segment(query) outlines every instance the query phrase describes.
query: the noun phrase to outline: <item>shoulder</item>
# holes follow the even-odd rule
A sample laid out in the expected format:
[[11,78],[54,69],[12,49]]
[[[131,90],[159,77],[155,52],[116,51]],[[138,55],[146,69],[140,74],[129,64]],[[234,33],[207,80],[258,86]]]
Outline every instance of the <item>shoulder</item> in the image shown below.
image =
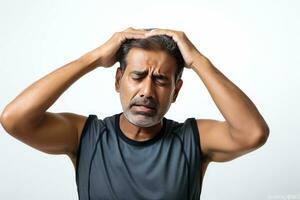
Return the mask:
[[91,139],[94,140],[98,137],[99,134],[97,133],[101,132],[101,130],[109,128],[107,129],[110,129],[115,128],[116,120],[118,119],[118,115],[120,114],[116,114],[109,116],[107,116],[103,118],[99,117],[95,114],[89,114],[89,115],[78,120],[77,124],[78,132],[78,142],[77,147],[79,147],[80,143],[80,142],[84,136],[85,135]]
[[184,134],[191,133],[191,135],[196,134],[198,134],[197,122],[195,118],[191,117],[192,118],[186,118],[184,121],[180,122],[172,120],[168,120],[169,126],[172,129],[179,134]]
[[80,145],[81,140],[85,133],[89,132],[91,130],[95,130],[97,127],[99,123],[95,123],[102,121],[96,114],[88,114],[87,116],[71,113],[65,113],[65,117],[68,119],[69,123],[73,123],[71,124],[76,128],[77,136],[76,134],[77,140],[74,151],[69,156],[74,157],[72,156],[76,156]]
[[180,122],[172,120],[167,120],[167,126],[169,130],[167,131],[170,132],[176,135],[182,140],[184,144],[187,148],[191,148],[195,147],[195,148],[199,149],[200,156],[202,153],[201,148],[199,135],[199,131],[197,126],[197,122],[195,118],[191,117],[190,118],[186,118],[184,121]]

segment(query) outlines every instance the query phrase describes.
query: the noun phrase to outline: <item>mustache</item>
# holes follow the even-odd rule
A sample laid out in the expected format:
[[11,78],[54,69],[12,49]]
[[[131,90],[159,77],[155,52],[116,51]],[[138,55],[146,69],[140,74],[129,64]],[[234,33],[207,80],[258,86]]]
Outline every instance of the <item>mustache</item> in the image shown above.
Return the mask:
[[138,97],[134,99],[133,99],[131,103],[130,102],[130,107],[135,106],[143,106],[148,107],[153,109],[157,109],[158,105],[158,103],[152,98],[148,98]]

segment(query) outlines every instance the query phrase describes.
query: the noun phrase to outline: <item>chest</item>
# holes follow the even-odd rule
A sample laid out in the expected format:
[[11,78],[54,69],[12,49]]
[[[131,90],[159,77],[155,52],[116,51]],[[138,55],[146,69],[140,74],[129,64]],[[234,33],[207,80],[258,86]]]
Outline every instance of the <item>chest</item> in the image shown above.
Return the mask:
[[99,144],[90,166],[89,177],[90,193],[91,199],[110,199],[111,197],[115,197],[115,199],[185,199],[188,192],[189,178],[191,174],[188,162],[181,147],[174,144],[165,144],[153,146],[146,148],[141,148],[129,146],[125,143],[122,143],[115,146],[111,145],[104,148],[103,144]]

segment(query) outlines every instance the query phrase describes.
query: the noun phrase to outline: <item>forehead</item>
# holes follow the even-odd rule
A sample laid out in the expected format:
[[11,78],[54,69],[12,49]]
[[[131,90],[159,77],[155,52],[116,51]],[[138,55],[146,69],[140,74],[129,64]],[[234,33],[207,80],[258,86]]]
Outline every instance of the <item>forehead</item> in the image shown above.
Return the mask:
[[175,58],[170,55],[166,52],[161,50],[146,50],[139,48],[132,48],[128,53],[126,59],[127,63],[126,70],[130,71],[135,70],[146,70],[155,71],[163,73],[170,74],[175,73],[176,67],[176,62]]

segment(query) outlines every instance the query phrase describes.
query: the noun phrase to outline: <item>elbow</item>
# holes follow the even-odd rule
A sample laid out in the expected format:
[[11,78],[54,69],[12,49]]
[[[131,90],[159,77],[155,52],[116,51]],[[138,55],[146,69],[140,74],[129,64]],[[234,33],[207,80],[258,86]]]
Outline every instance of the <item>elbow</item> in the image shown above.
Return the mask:
[[13,136],[20,135],[27,131],[25,130],[31,129],[37,125],[38,122],[39,124],[40,118],[37,119],[35,116],[33,118],[33,114],[28,114],[27,115],[28,111],[21,110],[19,108],[18,111],[15,107],[7,105],[4,109],[0,114],[0,122],[2,126],[5,130],[8,133]]
[[267,141],[269,136],[270,130],[269,126],[267,124],[263,124],[265,125],[261,126],[254,131],[253,136],[254,134],[253,145],[256,148],[258,148],[264,145]]
[[0,118],[0,122],[2,126],[7,132],[11,134],[11,133],[15,132],[15,128],[16,130],[14,123],[13,124],[14,120],[13,117],[10,112],[8,112],[5,108],[1,113]]
[[0,118],[0,122],[3,128],[4,128],[7,132],[10,126],[9,123],[10,119],[9,121],[9,116],[7,112],[5,110],[1,112]]

